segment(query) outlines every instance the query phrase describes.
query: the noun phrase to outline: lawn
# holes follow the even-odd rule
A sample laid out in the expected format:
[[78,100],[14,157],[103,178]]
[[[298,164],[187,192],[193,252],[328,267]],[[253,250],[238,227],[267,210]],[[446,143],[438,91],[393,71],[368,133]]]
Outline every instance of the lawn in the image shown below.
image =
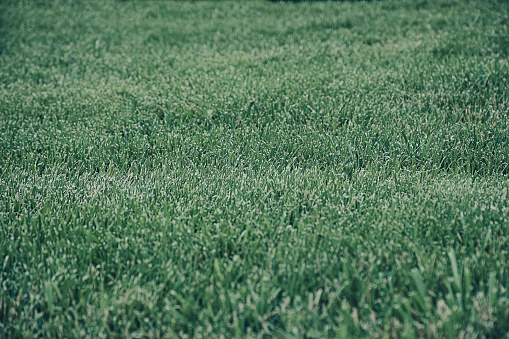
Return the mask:
[[0,2],[0,338],[160,338],[209,337],[344,338],[509,338],[509,2],[492,0],[396,0],[365,2],[178,1],[125,1],[5,0]]

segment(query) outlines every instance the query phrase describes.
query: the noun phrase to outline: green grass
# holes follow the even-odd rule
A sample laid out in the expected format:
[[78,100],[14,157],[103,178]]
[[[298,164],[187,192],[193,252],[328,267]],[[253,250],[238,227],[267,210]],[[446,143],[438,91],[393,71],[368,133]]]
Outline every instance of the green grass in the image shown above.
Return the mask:
[[509,3],[502,1],[414,1],[273,3],[268,1],[223,2],[189,1],[5,1],[0,2],[0,338],[85,337],[260,337],[271,335],[278,338],[369,337],[508,338],[509,334]]

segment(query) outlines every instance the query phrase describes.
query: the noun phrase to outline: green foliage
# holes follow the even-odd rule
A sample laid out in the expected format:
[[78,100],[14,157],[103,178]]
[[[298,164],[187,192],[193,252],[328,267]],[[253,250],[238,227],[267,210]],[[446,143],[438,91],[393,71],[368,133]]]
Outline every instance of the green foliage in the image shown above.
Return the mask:
[[509,5],[502,1],[404,1],[271,3],[266,1],[180,2],[110,1],[2,1],[0,12],[0,337],[296,337],[507,337],[509,330],[509,256],[507,250],[509,215],[509,87],[508,36]]

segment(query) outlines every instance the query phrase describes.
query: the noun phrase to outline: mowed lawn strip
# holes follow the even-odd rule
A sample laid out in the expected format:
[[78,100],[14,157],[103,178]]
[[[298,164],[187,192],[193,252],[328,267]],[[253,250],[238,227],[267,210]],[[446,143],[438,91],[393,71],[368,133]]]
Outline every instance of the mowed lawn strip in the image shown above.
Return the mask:
[[39,1],[2,1],[0,10],[0,337],[274,337],[503,337],[509,335],[509,178],[509,4],[502,1],[485,1],[273,2],[252,0],[247,2]]

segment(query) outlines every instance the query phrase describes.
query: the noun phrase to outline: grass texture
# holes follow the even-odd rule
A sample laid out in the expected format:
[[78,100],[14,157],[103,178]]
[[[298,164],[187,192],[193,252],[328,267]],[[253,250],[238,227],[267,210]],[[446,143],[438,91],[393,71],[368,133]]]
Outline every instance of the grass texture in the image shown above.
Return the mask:
[[4,1],[0,5],[0,338],[198,338],[202,337],[349,338],[509,338],[509,31],[509,3],[502,1],[412,0],[364,2],[176,1]]

